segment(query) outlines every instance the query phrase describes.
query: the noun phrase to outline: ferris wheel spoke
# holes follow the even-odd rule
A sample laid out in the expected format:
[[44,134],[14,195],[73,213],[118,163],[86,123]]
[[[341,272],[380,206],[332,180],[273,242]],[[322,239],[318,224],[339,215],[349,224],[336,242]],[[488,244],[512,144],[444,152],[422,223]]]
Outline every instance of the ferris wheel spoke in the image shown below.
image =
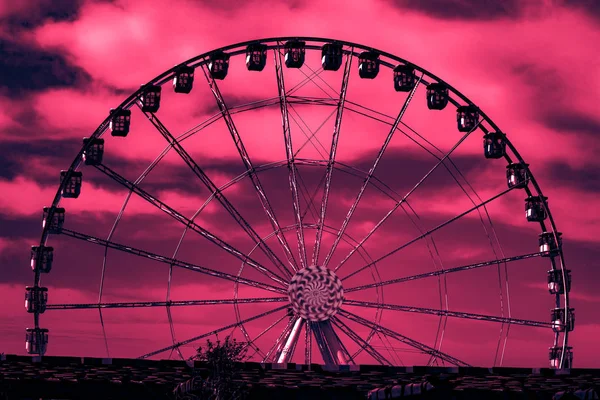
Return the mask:
[[393,364],[389,361],[368,342],[361,337],[337,317],[333,317],[331,322],[335,325],[359,346],[360,349],[364,349],[366,351],[378,362],[383,365],[388,365],[393,366]]
[[46,310],[90,309],[126,308],[168,307],[185,306],[222,305],[231,304],[242,304],[265,303],[284,302],[288,301],[288,297],[272,297],[270,298],[258,298],[236,299],[204,300],[191,300],[148,302],[121,302],[99,303],[75,304],[48,304]]
[[253,165],[235,125],[228,108],[218,87],[215,81],[207,70],[203,63],[202,69],[219,108],[236,147],[244,164],[255,189],[264,210],[273,228],[277,233],[276,237],[283,249],[292,271],[296,270],[296,262],[285,236],[281,233],[280,226],[273,209],[266,195],[258,176],[254,171],[255,169]]
[[373,302],[369,302],[345,299],[343,304],[376,309],[383,309],[406,312],[443,316],[492,322],[496,322],[504,324],[510,324],[537,327],[543,327],[548,328],[552,327],[552,323],[539,321],[519,319],[512,318],[462,312],[459,312],[447,310],[426,308],[397,305]]
[[335,331],[330,320],[324,320],[326,321],[310,322],[312,331],[325,364],[330,365],[346,365],[350,363],[352,358],[351,356]]
[[291,191],[295,221],[297,225],[296,233],[298,245],[298,250],[301,268],[307,267],[307,257],[305,244],[304,233],[301,216],[300,203],[298,192],[297,173],[298,173],[296,165],[295,166],[293,147],[288,114],[288,107],[285,88],[285,84],[280,49],[274,49],[275,69],[277,77],[277,82],[280,101],[280,107],[282,118],[282,124],[287,163],[289,176],[288,175],[289,186]]
[[266,244],[265,242],[261,241],[258,234],[231,203],[219,188],[198,165],[187,151],[183,147],[158,118],[155,114],[146,112],[144,114],[157,130],[190,168],[203,184],[211,193],[211,198],[216,198],[219,202],[232,217],[236,222],[259,247],[262,251],[280,271],[284,276],[290,272],[285,269],[284,264]]
[[345,102],[352,58],[352,52],[347,55],[337,109],[336,118],[332,139],[331,149],[329,154],[329,158],[326,171],[325,187],[321,203],[320,217],[318,223],[319,226],[317,230],[316,235],[312,259],[312,265],[317,265],[322,237],[323,231],[322,225],[323,226],[325,219],[331,183],[331,178],[333,170],[337,148]]
[[457,366],[464,366],[469,367],[470,365],[452,356],[424,344],[376,323],[363,318],[344,309],[340,309],[339,313],[343,316],[353,321],[376,331],[386,336],[408,345],[416,349],[425,354],[431,355]]
[[360,189],[344,220],[331,248],[325,259],[323,266],[327,266],[342,237],[370,181],[391,140],[415,93],[424,74],[421,74],[412,90],[407,96],[404,103],[395,120],[384,142],[377,155],[373,164],[364,180]]
[[250,346],[254,347],[256,351],[256,353],[262,353],[262,352],[255,343],[255,342],[272,329],[282,321],[289,315],[285,314],[283,316],[278,319],[262,331],[252,339],[251,339],[245,344],[244,348],[246,348]]
[[258,288],[272,292],[283,294],[288,294],[285,289],[249,279],[218,271],[205,267],[194,264],[181,261],[173,258],[167,257],[132,247],[99,238],[64,228],[62,228],[61,233],[67,236],[99,245],[103,247],[125,252],[130,254],[171,265],[227,280]]
[[259,314],[226,326],[219,328],[207,333],[181,341],[170,346],[154,351],[138,357],[138,359],[145,359],[176,348],[195,342],[206,337],[209,337],[216,334],[239,326],[242,324],[246,323],[262,318],[266,316],[285,309],[289,306],[285,305]]
[[[377,263],[418,241],[425,238],[435,232],[478,209],[512,191],[514,187],[505,190],[494,196],[472,207],[460,214],[452,218],[425,232],[400,246],[350,274],[343,278],[342,281],[347,279],[359,273],[372,265]],[[367,235],[358,245],[354,247],[352,251],[338,266],[336,270],[349,258],[358,247],[362,247],[364,243],[398,207],[403,202],[405,202],[406,198],[401,199]]]
[[459,272],[511,262],[533,258],[542,256],[545,253],[539,253],[539,252],[498,259],[490,260],[488,261],[455,267],[443,270],[433,271],[425,273],[408,276],[375,283],[362,285],[346,289],[343,291],[346,293],[373,288],[404,282],[417,280],[446,274]]
[[115,181],[136,194],[173,218],[198,233],[230,254],[234,256],[279,284],[286,286],[284,278],[269,270],[231,245],[187,218],[166,204],[156,198],[138,186],[103,164],[99,164],[94,167]]
[[286,314],[289,318],[286,325],[276,340],[273,345],[266,354],[262,361],[264,363],[274,359],[274,355],[278,353],[284,344],[285,339],[286,339],[293,328],[295,322],[295,318]]

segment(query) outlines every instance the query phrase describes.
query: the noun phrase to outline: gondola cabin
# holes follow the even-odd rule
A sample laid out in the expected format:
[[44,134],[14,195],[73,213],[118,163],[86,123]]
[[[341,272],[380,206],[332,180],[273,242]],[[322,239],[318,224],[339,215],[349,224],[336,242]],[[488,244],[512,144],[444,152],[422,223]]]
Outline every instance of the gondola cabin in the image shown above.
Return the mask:
[[60,174],[60,182],[63,186],[62,195],[65,198],[78,198],[81,192],[82,178],[82,172],[78,171],[67,171],[63,170]]
[[359,55],[359,74],[360,78],[365,79],[374,79],[378,75],[380,66],[379,58],[379,54],[375,52],[366,51]]
[[449,101],[449,93],[448,89],[446,85],[442,83],[432,83],[427,86],[426,92],[427,96],[427,103],[428,109],[433,110],[443,110],[447,105]]
[[509,189],[515,188],[516,189],[521,189],[526,188],[529,180],[528,175],[528,164],[524,163],[510,163],[507,167],[506,175],[507,177],[507,185]]
[[[47,228],[47,233],[60,233],[63,227],[65,219],[65,209],[61,208],[43,207],[43,217],[42,228]],[[52,211],[52,215],[50,216],[51,211]]]
[[343,48],[341,44],[337,43],[327,43],[323,45],[321,55],[321,62],[323,70],[336,71],[341,67],[343,56]]
[[246,66],[249,71],[262,71],[266,64],[266,54],[267,46],[263,44],[252,44],[247,46],[246,53]]
[[547,218],[547,214],[546,209],[544,204],[549,198],[542,196],[531,196],[525,199],[525,205],[526,215],[527,221],[532,222],[542,222]]
[[556,239],[553,232],[544,232],[539,235],[539,250],[543,257],[553,257],[558,253],[562,246],[562,233],[557,231],[556,235]]
[[110,114],[111,118],[109,127],[111,131],[111,135],[117,137],[126,137],[129,132],[130,126],[131,114],[131,110],[119,109],[111,109]]
[[187,66],[179,66],[175,71],[173,80],[173,84],[174,92],[177,93],[189,94],[193,88],[194,76],[194,68]]
[[230,55],[227,54],[222,51],[218,51],[211,54],[208,66],[209,72],[212,78],[215,79],[222,80],[226,77],[228,72]]
[[41,246],[31,246],[31,267],[34,272],[38,271],[41,273],[48,273],[52,270],[53,254],[53,247]]
[[555,295],[559,294],[560,295],[564,294],[566,288],[566,292],[569,293],[571,286],[571,279],[570,270],[564,270],[566,278],[566,285],[563,279],[563,270],[559,269],[560,270],[552,270],[548,271],[548,279],[547,277],[548,285],[548,289],[550,294]]
[[[556,346],[549,349],[549,353],[550,367],[556,369],[561,368],[561,359],[563,355],[563,350],[561,346]],[[568,369],[572,368],[573,362],[573,356],[572,347],[567,347],[564,356],[564,362],[562,366],[563,369]]]
[[407,65],[398,65],[393,69],[394,87],[395,91],[400,92],[410,92],[414,87],[416,83],[416,78],[415,73],[413,68]]
[[25,294],[25,307],[28,313],[43,313],[46,309],[47,302],[48,298],[48,289],[44,287],[31,287],[27,286]]
[[285,63],[286,67],[291,68],[300,68],[304,64],[305,58],[305,42],[303,41],[292,40],[285,43],[284,48],[284,53]]
[[140,95],[140,100],[142,112],[156,113],[160,107],[161,93],[161,86],[155,85],[148,85],[146,86],[142,86],[142,91]]
[[83,155],[83,160],[86,165],[98,165],[102,163],[103,156],[104,150],[104,139],[100,138],[83,138],[83,144],[85,149]]
[[569,307],[567,318],[565,316],[565,308],[555,308],[551,310],[551,314],[552,328],[554,332],[558,332],[573,331],[574,327],[575,320],[574,309]]
[[473,130],[477,126],[479,119],[479,110],[476,106],[472,105],[468,105],[464,106],[457,107],[457,123],[459,132],[469,132]]
[[81,192],[82,178],[82,172],[78,171],[68,171],[62,170],[60,176],[60,182],[63,186],[62,195],[65,198],[78,198]]
[[505,156],[506,152],[506,136],[501,132],[489,132],[483,136],[484,154],[485,158],[490,159],[499,159]]
[[26,328],[26,350],[28,354],[34,354],[41,355],[45,354],[47,348],[48,340],[48,329],[36,328]]

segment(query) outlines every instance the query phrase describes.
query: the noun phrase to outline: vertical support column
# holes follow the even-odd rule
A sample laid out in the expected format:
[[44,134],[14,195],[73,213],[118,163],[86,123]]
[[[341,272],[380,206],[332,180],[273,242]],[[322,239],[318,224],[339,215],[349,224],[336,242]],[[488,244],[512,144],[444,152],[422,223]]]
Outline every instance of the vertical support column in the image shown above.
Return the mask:
[[298,317],[295,322],[281,351],[278,355],[277,359],[277,363],[286,363],[291,361],[295,349],[299,338],[302,327],[304,324],[304,318]]
[[325,365],[347,365],[350,358],[347,351],[341,342],[339,338],[333,329],[331,322],[328,319],[327,321],[311,322],[311,327],[315,334],[315,338],[324,361]]

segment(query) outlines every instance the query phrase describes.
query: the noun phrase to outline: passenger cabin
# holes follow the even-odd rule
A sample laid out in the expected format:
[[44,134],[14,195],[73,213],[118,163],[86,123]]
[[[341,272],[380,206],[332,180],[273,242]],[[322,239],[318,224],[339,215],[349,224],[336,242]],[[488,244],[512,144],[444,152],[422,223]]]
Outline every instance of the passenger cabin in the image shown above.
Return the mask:
[[63,186],[62,195],[65,198],[78,198],[81,192],[82,178],[82,172],[78,171],[69,171],[63,170],[60,174],[60,182]]
[[380,66],[379,54],[375,52],[366,51],[359,54],[359,74],[360,78],[365,79],[374,79],[378,75]]
[[28,354],[34,354],[41,355],[45,354],[47,348],[48,338],[48,329],[36,328],[26,328],[26,350]]
[[557,295],[557,294],[561,295],[565,293],[565,288],[567,293],[571,292],[570,291],[571,285],[571,279],[570,270],[564,270],[566,278],[566,286],[563,280],[563,270],[549,270],[548,273],[548,289],[550,294]]
[[475,129],[478,123],[479,119],[479,110],[477,106],[471,105],[464,106],[457,107],[457,123],[459,132],[469,132]]
[[305,59],[305,41],[291,40],[286,42],[284,46],[284,53],[285,63],[286,67],[291,68],[299,68],[303,66]]
[[214,79],[222,80],[226,77],[228,72],[230,55],[227,54],[222,51],[216,51],[210,55],[208,67],[210,75]]
[[[65,209],[56,207],[57,208],[45,207],[43,209],[43,217],[42,228],[47,228],[47,233],[60,233],[63,227],[65,219]],[[51,218],[50,216],[51,210],[52,212]]]
[[83,143],[85,150],[83,154],[83,160],[86,165],[98,165],[102,163],[103,156],[104,150],[104,139],[100,138],[83,138]]
[[499,159],[505,156],[506,152],[506,136],[501,132],[489,132],[483,136],[484,154],[485,158],[490,159]]
[[325,43],[322,48],[321,57],[322,69],[332,71],[337,71],[341,67],[343,56],[343,48],[341,44],[337,43]]
[[142,85],[142,91],[140,97],[141,108],[143,112],[156,113],[160,107],[161,91],[161,86],[155,85],[148,85],[146,86]]
[[394,68],[393,72],[394,82],[394,87],[395,91],[400,92],[408,92],[412,91],[416,83],[416,78],[414,70],[415,69],[408,65],[399,65]]
[[568,311],[568,316],[569,317],[565,318],[565,308],[555,308],[551,310],[551,314],[552,328],[554,332],[558,332],[573,331],[574,327],[575,320],[574,309],[570,307]]
[[110,124],[111,135],[117,137],[126,137],[129,132],[130,127],[131,111],[123,109],[111,109],[110,112],[111,117]]
[[443,110],[447,105],[449,101],[449,93],[448,89],[446,85],[442,83],[432,83],[427,86],[426,92],[427,94],[427,105],[430,110]]
[[263,44],[252,44],[247,46],[246,53],[246,66],[249,71],[262,71],[266,64],[266,54],[267,46]]
[[176,69],[174,74],[173,83],[174,93],[180,93],[189,94],[192,90],[194,78],[194,68],[187,66],[181,66]]
[[547,218],[547,214],[544,203],[549,199],[544,196],[530,196],[525,199],[525,205],[526,215],[527,221],[532,222],[542,222]]
[[47,302],[48,298],[48,289],[44,287],[31,287],[27,286],[25,294],[25,308],[28,313],[43,313],[46,309]]
[[507,185],[509,189],[515,188],[516,189],[522,189],[527,187],[529,179],[528,176],[528,168],[529,164],[523,163],[510,163],[507,167],[506,175],[507,177]]
[[[560,362],[563,355],[563,351],[562,346],[556,346],[549,349],[549,353],[550,367],[556,369],[561,368]],[[564,362],[562,366],[563,369],[568,369],[572,368],[573,362],[573,356],[572,347],[567,347],[564,356]]]
[[38,271],[41,273],[48,273],[51,271],[53,258],[53,247],[39,246],[31,246],[31,267],[34,272]]
[[[552,257],[556,255],[562,246],[562,232],[556,232],[556,237],[553,232],[544,232],[539,235],[539,250],[543,257]],[[557,242],[556,238],[559,240]]]

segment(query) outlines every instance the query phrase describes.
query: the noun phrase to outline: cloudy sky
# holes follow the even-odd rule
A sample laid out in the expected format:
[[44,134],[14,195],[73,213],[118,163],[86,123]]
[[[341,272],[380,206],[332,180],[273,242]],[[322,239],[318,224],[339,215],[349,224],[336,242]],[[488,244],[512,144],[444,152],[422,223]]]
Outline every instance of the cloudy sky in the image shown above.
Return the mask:
[[[81,138],[92,133],[109,112],[144,83],[177,64],[212,49],[247,40],[280,36],[312,36],[345,40],[386,51],[425,68],[460,90],[498,124],[529,164],[549,202],[558,229],[564,233],[565,261],[573,276],[572,302],[578,319],[570,340],[578,367],[599,367],[600,303],[600,236],[598,208],[600,152],[598,105],[600,89],[600,58],[594,49],[600,38],[600,8],[595,0],[410,0],[332,1],[84,0],[0,0],[0,314],[0,352],[24,354],[23,331],[33,323],[23,307],[24,286],[34,283],[28,260],[30,246],[39,243],[42,207],[49,205],[57,190],[60,170],[68,167],[81,146]],[[553,300],[545,287],[548,258],[534,259],[385,286],[382,297],[374,288],[346,294],[348,299],[503,316],[526,319],[548,322]],[[486,261],[535,252],[540,226],[525,222],[522,191],[514,191],[487,205],[488,214],[474,212],[377,263],[379,276],[370,268],[344,281],[344,288]],[[480,131],[475,132],[410,196],[408,204],[398,209],[337,272],[342,278],[432,228],[505,190],[505,161],[483,158]],[[454,106],[441,111],[427,111],[424,89],[419,87],[373,178],[368,186],[329,265],[336,266],[459,139]],[[341,167],[333,171],[320,263],[325,259],[364,179],[374,160],[407,95],[393,91],[391,70],[383,68],[376,80],[360,80],[354,59],[346,97],[355,111],[344,111],[337,157]],[[547,329],[501,324],[385,310],[380,324],[414,339],[476,365],[498,364],[506,336],[504,366],[546,366],[553,333]],[[106,248],[61,235],[50,238],[56,257],[52,272],[43,278],[52,304],[97,302]],[[82,196],[61,202],[67,211],[66,228],[106,240],[129,191],[93,167],[83,167]],[[114,357],[137,357],[173,343],[165,307],[103,311],[109,354]],[[169,265],[114,250],[107,250],[103,302],[163,301],[166,297]],[[110,240],[171,258],[186,226],[134,194],[130,199]],[[138,186],[191,220],[211,194],[176,153],[170,150]],[[49,355],[107,356],[98,310],[48,311],[41,318],[41,326],[50,330]],[[132,108],[132,129],[127,138],[106,137],[105,166],[134,182],[168,144],[138,108]],[[181,143],[217,187],[246,171],[223,119],[217,119]],[[278,101],[267,106],[232,116],[254,166],[286,160]],[[201,71],[197,70],[194,90],[188,95],[173,93],[170,82],[164,85],[159,119],[176,137],[204,123],[219,110]],[[291,140],[300,159],[327,159],[336,108],[296,104],[290,107]],[[228,105],[234,107],[278,96],[272,52],[263,73],[245,71],[243,56],[232,57],[229,75],[219,86]],[[171,312],[176,340],[184,340],[235,322],[233,305],[173,307]],[[280,259],[286,259],[250,180],[246,177],[222,192]],[[172,275],[172,300],[233,299],[234,283],[176,267]],[[306,76],[319,69],[319,52],[309,50],[303,70],[284,69],[286,89],[300,96],[337,98],[344,70],[322,72],[315,83],[304,84]],[[185,235],[176,259],[237,276],[241,262],[191,230]],[[253,241],[216,201],[209,202],[193,221],[246,255],[252,251]],[[257,173],[281,226],[295,224],[285,164]],[[298,166],[300,206],[306,224],[316,224],[323,191],[324,167]],[[374,337],[372,345],[396,363],[425,364],[428,359],[405,345]],[[239,305],[239,318],[246,319],[286,303]],[[281,310],[246,325],[252,337],[285,315]],[[239,298],[275,297],[282,295],[239,284]],[[285,320],[255,343],[265,353],[285,326]],[[245,266],[241,277],[283,287]],[[349,305],[346,309],[370,320],[377,318],[375,310]],[[304,229],[309,258],[315,241],[315,229]],[[298,259],[296,233],[291,229],[284,236]],[[274,271],[268,258],[257,249],[250,256]],[[357,113],[367,108],[378,111],[384,123]],[[365,337],[369,329],[343,319],[352,330]],[[193,353],[193,344],[181,348],[185,356]],[[341,334],[350,351],[357,346]],[[156,357],[178,356],[167,351]],[[374,362],[360,355],[359,362]]]

